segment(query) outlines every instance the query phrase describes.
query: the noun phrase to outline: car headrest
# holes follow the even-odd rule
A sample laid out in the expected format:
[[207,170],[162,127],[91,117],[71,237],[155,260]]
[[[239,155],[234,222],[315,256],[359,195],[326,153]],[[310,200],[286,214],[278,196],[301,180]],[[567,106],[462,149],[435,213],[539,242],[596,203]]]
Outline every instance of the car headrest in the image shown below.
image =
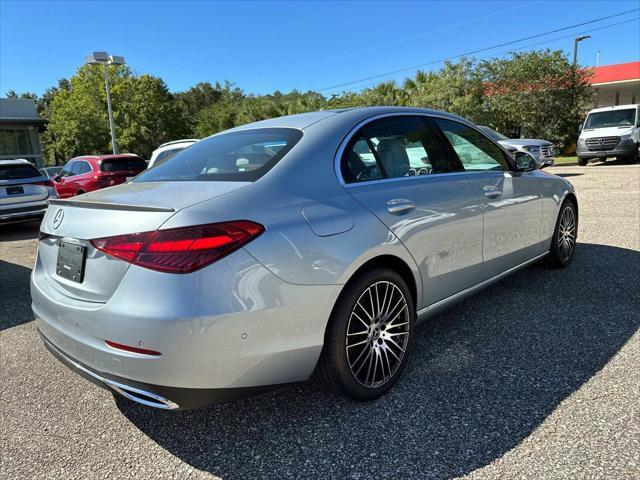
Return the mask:
[[396,139],[384,139],[377,145],[377,151],[380,159],[386,172],[389,177],[401,177],[406,175],[410,169],[410,164],[407,152],[402,142]]

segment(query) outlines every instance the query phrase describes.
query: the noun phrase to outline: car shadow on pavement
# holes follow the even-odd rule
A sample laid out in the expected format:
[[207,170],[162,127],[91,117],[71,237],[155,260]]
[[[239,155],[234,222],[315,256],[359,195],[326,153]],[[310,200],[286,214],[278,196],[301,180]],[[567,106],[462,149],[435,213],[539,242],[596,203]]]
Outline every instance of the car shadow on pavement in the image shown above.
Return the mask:
[[[9,241],[16,241],[34,239],[38,238],[39,229],[41,221],[40,219],[31,221],[15,223],[0,224],[0,245],[4,242]],[[0,253],[2,251],[2,246],[0,246]]]
[[426,322],[417,332],[412,356],[402,379],[388,395],[371,403],[356,403],[338,399],[307,383],[263,395],[198,411],[166,412],[140,407],[118,396],[117,406],[130,421],[161,446],[193,467],[225,478],[376,477],[446,478],[470,472],[501,457],[533,432],[559,404],[597,373],[639,328],[640,252],[601,245],[580,244],[571,267],[561,271],[534,266],[514,275]]
[[[17,264],[6,262],[3,258],[0,262],[0,332],[6,329],[32,321],[34,317],[31,309],[29,280],[31,269]],[[2,252],[2,247],[0,244],[0,252]]]
[[7,242],[37,239],[39,230],[40,220],[25,222],[0,224],[0,331],[29,322],[33,320],[33,314],[30,307],[30,293],[29,280],[31,269],[12,262],[13,249]]

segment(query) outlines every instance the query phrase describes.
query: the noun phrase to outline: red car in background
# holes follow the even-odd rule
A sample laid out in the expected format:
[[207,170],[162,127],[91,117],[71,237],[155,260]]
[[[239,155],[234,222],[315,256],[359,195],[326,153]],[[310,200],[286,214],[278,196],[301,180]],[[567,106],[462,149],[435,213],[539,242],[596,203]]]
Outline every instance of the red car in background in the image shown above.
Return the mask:
[[54,184],[59,198],[66,198],[123,183],[146,169],[147,165],[145,160],[134,154],[118,154],[114,155],[82,156],[71,159],[63,168],[59,175],[54,178]]

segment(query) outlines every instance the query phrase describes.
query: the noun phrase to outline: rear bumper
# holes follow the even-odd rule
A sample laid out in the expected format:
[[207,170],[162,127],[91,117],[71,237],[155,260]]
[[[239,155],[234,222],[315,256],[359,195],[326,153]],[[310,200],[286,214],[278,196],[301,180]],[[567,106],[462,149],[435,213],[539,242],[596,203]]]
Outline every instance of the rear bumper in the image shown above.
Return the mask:
[[[206,268],[188,275],[162,274],[131,265],[111,299],[103,303],[77,300],[58,291],[42,274],[42,266],[38,258],[31,279],[32,306],[41,335],[61,354],[56,356],[89,379],[124,395],[134,388],[160,396],[182,408],[192,408],[240,397],[280,385],[308,380],[322,349],[325,327],[341,286],[330,285],[299,286],[286,283],[271,273],[242,249],[233,254]],[[144,355],[111,348],[106,344],[106,340],[126,345],[137,346],[161,352],[159,356]],[[108,379],[123,386],[109,384]]]
[[97,371],[64,353],[37,329],[45,346],[53,356],[66,366],[84,378],[98,386],[115,392],[139,404],[160,409],[175,410],[195,409],[239,399],[266,392],[285,385],[274,385],[259,387],[220,389],[194,389],[170,387],[133,381],[103,372]]
[[42,217],[46,212],[48,206],[46,202],[38,202],[35,204],[30,204],[26,205],[16,204],[16,206],[4,206],[0,207],[0,222],[9,222],[32,219]]
[[624,140],[626,141],[621,141],[616,145],[614,149],[608,150],[591,150],[584,146],[578,146],[576,152],[576,153],[579,158],[588,159],[615,157],[623,157],[630,156],[636,153],[638,147],[633,140]]

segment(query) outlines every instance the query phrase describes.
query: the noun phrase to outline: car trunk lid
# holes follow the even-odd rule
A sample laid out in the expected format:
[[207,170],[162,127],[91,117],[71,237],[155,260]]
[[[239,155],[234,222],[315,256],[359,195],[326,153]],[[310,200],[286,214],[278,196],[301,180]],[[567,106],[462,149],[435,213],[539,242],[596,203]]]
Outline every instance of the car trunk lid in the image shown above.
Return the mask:
[[[176,211],[199,202],[213,198],[243,186],[241,182],[168,182],[164,183],[130,183],[94,192],[68,200],[52,200],[41,226],[41,237],[34,279],[46,288],[51,288],[70,297],[91,302],[106,302],[114,293],[130,266],[127,262],[110,256],[93,247],[90,240],[118,235],[150,231],[160,228]],[[69,278],[61,268],[70,268],[60,252],[63,242],[66,247],[77,245],[82,264],[82,275],[76,279]],[[185,194],[184,189],[191,191],[189,195]]]

